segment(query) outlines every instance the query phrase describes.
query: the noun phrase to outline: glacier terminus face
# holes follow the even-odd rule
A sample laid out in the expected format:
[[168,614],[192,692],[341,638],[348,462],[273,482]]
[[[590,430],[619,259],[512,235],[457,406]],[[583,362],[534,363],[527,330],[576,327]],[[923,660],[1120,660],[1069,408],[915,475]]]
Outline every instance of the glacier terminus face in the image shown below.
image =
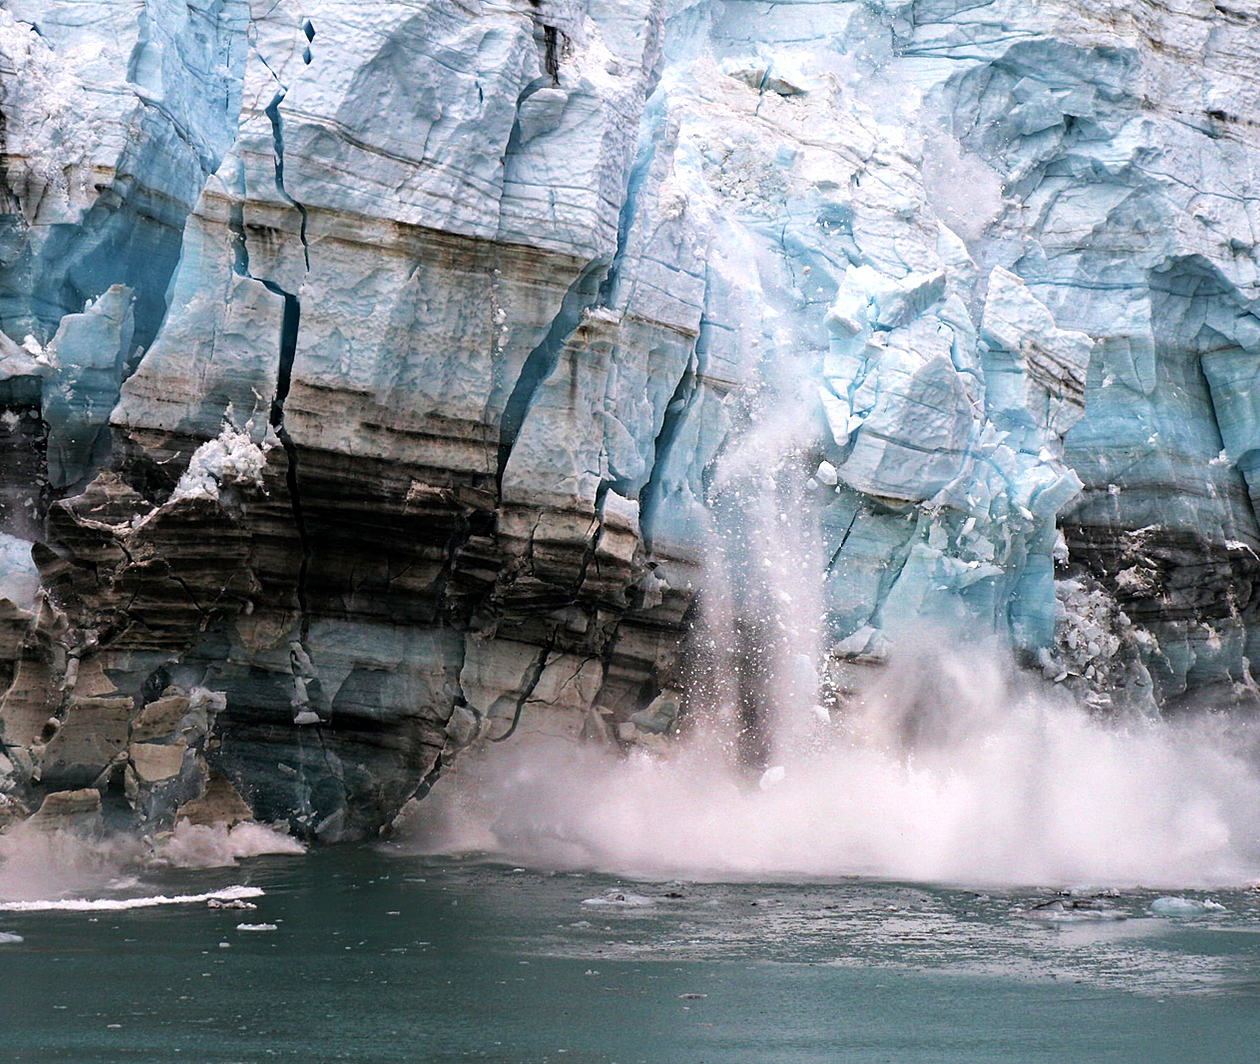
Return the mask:
[[1260,258],[1260,24],[1253,13],[1205,1],[931,0],[388,0],[368,5],[326,0],[8,0],[0,17],[0,824],[39,809],[110,810],[155,827],[257,817],[327,841],[376,834],[463,749],[531,730],[650,745],[688,715],[705,623],[729,633],[729,664],[752,703],[766,663],[808,703],[825,702],[926,628],[958,642],[996,640],[1033,672],[1102,710],[1255,701],[1260,565]]

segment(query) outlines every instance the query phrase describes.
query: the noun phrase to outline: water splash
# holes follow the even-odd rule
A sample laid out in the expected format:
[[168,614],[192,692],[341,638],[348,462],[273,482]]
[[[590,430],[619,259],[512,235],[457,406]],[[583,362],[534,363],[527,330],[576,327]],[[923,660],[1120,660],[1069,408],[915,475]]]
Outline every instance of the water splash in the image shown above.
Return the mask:
[[194,894],[172,895],[163,894],[114,898],[81,897],[0,902],[0,912],[22,913],[59,911],[78,912],[115,912],[175,905],[195,905],[210,902],[230,902],[261,897],[265,893],[261,888],[246,886],[235,886]]
[[857,693],[838,689],[829,665],[829,604],[819,575],[826,567],[819,505],[808,490],[819,461],[810,358],[784,337],[768,385],[739,396],[738,427],[712,468],[705,492],[713,518],[700,631],[693,633],[686,733],[665,757],[639,750],[629,754],[526,735],[511,744],[464,754],[407,822],[401,845],[429,852],[481,851],[518,862],[659,877],[744,878],[860,876],[989,885],[1227,886],[1260,877],[1260,722],[1214,712],[1165,722],[1136,714],[1099,718],[1016,667],[994,631],[977,622],[935,630],[912,613],[876,620],[896,641],[885,665],[868,668]]
[[639,751],[622,758],[606,750],[543,738],[463,759],[422,805],[402,833],[402,845],[428,852],[480,851],[539,866],[593,869],[635,875],[702,879],[865,876],[922,881],[988,884],[1208,887],[1244,884],[1260,876],[1260,833],[1252,813],[1260,801],[1260,724],[1219,713],[1167,722],[1138,718],[1105,722],[1026,683],[1000,657],[975,651],[955,654],[921,646],[894,659],[834,726],[817,721],[813,737],[781,752],[779,779],[764,786],[737,765],[728,741],[715,732],[695,731],[664,758]]
[[28,821],[14,826],[0,836],[0,901],[27,901],[56,896],[82,895],[128,888],[136,883],[136,873],[143,867],[145,848],[141,840],[128,836],[94,837],[71,831],[48,831]]
[[75,901],[78,908],[84,908],[86,898],[108,906],[135,907],[147,877],[166,868],[203,869],[230,867],[239,860],[267,854],[301,854],[306,847],[283,831],[257,823],[203,826],[182,822],[172,831],[151,840],[124,833],[99,834],[69,830],[50,830],[28,821],[0,835],[0,910],[6,906],[64,908],[63,901]]

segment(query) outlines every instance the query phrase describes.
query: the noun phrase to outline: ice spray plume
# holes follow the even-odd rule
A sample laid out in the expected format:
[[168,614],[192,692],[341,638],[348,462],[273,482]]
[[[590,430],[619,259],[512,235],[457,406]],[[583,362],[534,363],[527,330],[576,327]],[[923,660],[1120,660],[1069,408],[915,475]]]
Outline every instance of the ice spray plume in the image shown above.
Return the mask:
[[820,574],[825,568],[816,514],[804,488],[808,471],[817,466],[814,372],[808,358],[788,359],[773,376],[776,382],[741,398],[744,407],[735,414],[742,424],[715,463],[706,494],[713,520],[705,555],[710,561],[701,607],[703,623],[700,639],[708,653],[692,653],[692,708],[706,728],[734,727],[739,760],[746,768],[762,770],[798,745],[815,722],[811,710],[818,702],[823,610]]
[[465,758],[422,804],[401,844],[428,852],[481,851],[533,865],[592,869],[649,877],[734,878],[866,876],[983,885],[1225,886],[1249,882],[1260,874],[1260,841],[1253,813],[1260,801],[1260,725],[1218,713],[1165,722],[1140,719],[1104,721],[1022,684],[1001,660],[972,653],[956,655],[923,647],[897,655],[863,697],[831,728],[819,721],[814,741],[801,743],[757,783],[733,765],[729,748],[715,733],[695,730],[666,757],[636,751],[625,757],[555,739],[533,740]]
[[208,826],[183,822],[155,839],[142,839],[125,832],[96,832],[49,828],[29,819],[0,835],[0,907],[21,906],[29,909],[66,907],[67,898],[84,907],[83,898],[113,900],[117,907],[129,908],[153,900],[142,893],[147,878],[168,868],[221,868],[234,865],[238,860],[269,854],[301,855],[306,847],[281,830],[254,822]]
[[417,810],[400,843],[426,852],[481,851],[519,862],[659,877],[734,878],[867,876],[984,885],[1226,886],[1260,876],[1260,722],[1209,712],[1168,722],[1140,716],[1095,718],[1063,693],[1020,671],[1000,645],[959,645],[958,631],[901,632],[894,652],[857,695],[836,706],[834,716],[818,705],[824,642],[819,545],[801,493],[812,428],[804,397],[787,390],[748,415],[748,428],[721,458],[709,483],[716,530],[704,609],[702,675],[690,692],[691,727],[666,757],[638,750],[627,755],[553,738],[522,737],[515,745],[465,754]]

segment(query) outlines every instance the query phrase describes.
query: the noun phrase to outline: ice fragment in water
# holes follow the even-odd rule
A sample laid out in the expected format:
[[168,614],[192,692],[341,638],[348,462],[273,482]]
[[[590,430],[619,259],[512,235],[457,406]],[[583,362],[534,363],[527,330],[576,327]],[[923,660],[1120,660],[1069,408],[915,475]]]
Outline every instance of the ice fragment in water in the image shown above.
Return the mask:
[[599,897],[584,899],[581,904],[585,906],[596,907],[611,907],[634,908],[645,907],[653,905],[653,899],[631,892],[613,888],[606,891]]
[[1012,914],[1020,918],[1050,924],[1117,921],[1128,919],[1128,914],[1114,908],[1106,902],[1092,898],[1083,899],[1058,899],[1040,904],[1027,911],[1020,911]]
[[1224,906],[1210,899],[1199,900],[1178,896],[1162,896],[1157,898],[1150,904],[1149,909],[1154,914],[1164,916],[1194,916],[1203,915],[1210,912],[1225,912]]

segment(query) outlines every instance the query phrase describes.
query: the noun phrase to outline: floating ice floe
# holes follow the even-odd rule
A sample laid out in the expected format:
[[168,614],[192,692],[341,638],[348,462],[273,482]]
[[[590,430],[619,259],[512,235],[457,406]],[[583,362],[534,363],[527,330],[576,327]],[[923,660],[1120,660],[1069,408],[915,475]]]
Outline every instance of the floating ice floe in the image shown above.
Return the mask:
[[1076,923],[1092,923],[1118,921],[1128,919],[1128,913],[1114,908],[1105,902],[1094,898],[1068,898],[1055,900],[1037,905],[1030,909],[1014,912],[1013,916],[1035,922],[1057,925]]
[[250,901],[240,898],[228,900],[221,900],[217,898],[212,898],[207,901],[207,907],[211,909],[234,910],[252,910],[257,909],[257,905]]
[[240,923],[236,925],[236,930],[243,932],[270,932],[278,930],[278,925],[274,923],[261,922],[263,923]]
[[0,931],[0,945],[20,944],[24,941],[23,936],[13,932]]
[[648,907],[654,904],[654,899],[639,894],[614,888],[606,891],[602,896],[584,899],[581,904],[585,906],[596,907],[609,907],[632,908]]
[[1159,916],[1198,916],[1213,912],[1222,912],[1227,911],[1224,906],[1210,899],[1197,900],[1180,896],[1162,896],[1153,900],[1149,907],[1149,911]]

